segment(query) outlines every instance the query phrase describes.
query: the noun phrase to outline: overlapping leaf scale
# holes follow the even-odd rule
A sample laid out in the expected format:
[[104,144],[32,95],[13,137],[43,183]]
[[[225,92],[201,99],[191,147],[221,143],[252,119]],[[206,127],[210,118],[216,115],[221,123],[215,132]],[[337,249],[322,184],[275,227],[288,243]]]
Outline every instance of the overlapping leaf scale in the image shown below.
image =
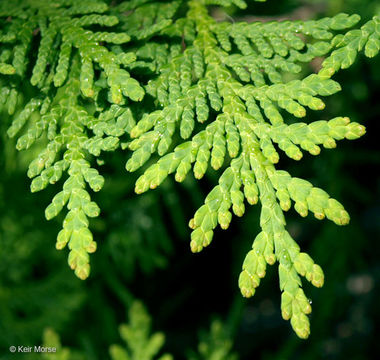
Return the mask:
[[[261,221],[262,232],[258,236],[253,245],[253,250],[247,254],[239,280],[239,285],[244,296],[252,296],[260,282],[261,278],[265,276],[266,263],[273,264],[277,258],[279,262],[280,284],[283,294],[282,307],[284,319],[291,319],[292,326],[300,337],[307,337],[309,333],[309,322],[306,316],[311,310],[310,304],[305,302],[306,298],[301,287],[301,281],[298,274],[297,268],[307,267],[309,272],[299,270],[300,275],[305,276],[317,286],[321,286],[323,282],[323,271],[307,256],[301,255],[299,248],[285,229],[285,221],[282,210],[289,210],[291,197],[296,203],[296,209],[302,211],[300,205],[304,204],[319,217],[323,214],[340,224],[344,224],[348,220],[348,216],[339,203],[332,199],[322,190],[313,188],[309,183],[303,180],[287,178],[290,195],[279,187],[271,173],[276,172],[272,164],[262,155],[257,139],[251,129],[251,123],[252,117],[246,113],[242,102],[234,91],[235,85],[225,78],[226,83],[223,92],[223,98],[227,104],[222,108],[227,114],[234,110],[234,119],[242,139],[242,152],[240,156],[232,161],[230,167],[224,172],[219,181],[219,185],[213,189],[206,198],[205,203],[196,213],[190,224],[193,229],[191,245],[193,251],[199,251],[210,243],[213,235],[213,231],[219,222],[222,228],[228,227],[232,215],[230,211],[231,206],[234,213],[240,217],[244,212],[244,196],[250,204],[256,203],[259,194],[262,206]],[[283,192],[278,196],[281,200],[282,209],[276,199],[277,194],[273,183]],[[289,197],[288,201],[283,200],[285,195]]]
[[335,49],[330,56],[326,58],[322,65],[322,68],[319,74],[322,78],[331,77],[334,73],[340,69],[345,69],[351,66],[354,62],[359,52],[363,50],[365,55],[371,58],[377,55],[380,50],[380,17],[376,15],[373,19],[364,24],[360,29],[351,30],[345,34],[340,34],[334,37],[332,44]]
[[[303,149],[316,156],[320,151],[319,145],[329,148],[335,147],[335,140],[357,138],[364,134],[364,127],[343,117],[310,123],[285,124],[284,113],[299,118],[305,117],[307,108],[320,111],[325,106],[320,96],[328,96],[340,90],[339,84],[329,78],[334,72],[351,65],[359,51],[364,50],[367,56],[375,56],[380,49],[378,16],[359,29],[342,34],[334,34],[356,24],[360,18],[344,14],[315,21],[238,24],[217,23],[209,16],[205,4],[245,7],[245,2],[238,0],[189,0],[187,18],[173,19],[181,3],[177,1],[158,3],[145,0],[135,0],[116,6],[111,10],[101,1],[54,1],[40,0],[27,7],[14,7],[16,13],[0,6],[0,17],[9,19],[0,31],[0,66],[1,104],[13,115],[18,99],[18,88],[29,64],[27,54],[34,36],[41,37],[36,63],[32,64],[32,84],[41,90],[14,119],[8,131],[9,136],[16,136],[24,127],[28,130],[18,139],[17,148],[26,149],[45,133],[48,141],[47,146],[30,165],[28,174],[32,179],[31,191],[38,191],[60,180],[64,172],[69,173],[61,191],[56,195],[46,210],[47,219],[56,216],[66,205],[69,210],[57,239],[57,248],[70,247],[69,264],[81,279],[89,275],[89,253],[95,251],[96,245],[88,228],[88,218],[99,215],[99,209],[86,189],[87,184],[96,192],[103,186],[104,179],[89,163],[87,155],[99,156],[102,151],[112,151],[120,146],[120,138],[128,132],[133,140],[127,145],[133,153],[126,166],[130,172],[140,168],[157,152],[160,158],[145,170],[136,183],[136,191],[140,193],[159,186],[169,174],[174,173],[177,181],[183,181],[192,168],[196,178],[203,177],[210,163],[215,170],[223,167],[227,153],[231,159],[214,188],[190,221],[192,251],[197,252],[210,244],[217,224],[227,229],[234,214],[241,217],[245,211],[245,198],[249,204],[262,203],[260,221],[261,229],[243,263],[239,284],[243,296],[252,297],[266,271],[266,266],[278,261],[282,297],[281,306],[283,318],[289,320],[299,336],[305,339],[310,333],[308,317],[312,308],[301,287],[301,275],[317,287],[323,285],[323,271],[307,254],[303,253],[287,231],[283,211],[289,210],[293,201],[295,210],[303,217],[311,211],[318,220],[326,217],[340,225],[346,224],[350,218],[341,204],[308,182],[276,169],[274,165],[279,159],[278,148],[293,159],[300,160]],[[320,73],[283,83],[282,72],[300,72],[300,64],[309,62],[316,57],[329,55],[324,62]],[[137,123],[131,111],[125,104],[130,100],[140,101],[146,91],[154,100],[156,111],[144,114]],[[155,76],[144,89],[129,73],[133,69],[142,69]],[[124,33],[96,32],[86,29],[94,25],[111,27],[119,23]],[[96,108],[97,116],[81,107],[78,100],[80,96],[91,98]],[[126,53],[124,46],[131,37],[135,40],[155,39]],[[108,91],[108,106],[98,102],[98,94],[104,90]],[[175,147],[172,143],[177,131],[183,142]],[[60,88],[54,96],[54,87]]]
[[239,283],[243,296],[250,297],[255,293],[255,289],[260,283],[260,279],[265,276],[266,264],[273,264],[277,259],[279,266],[280,288],[282,292],[281,305],[282,315],[285,320],[290,320],[293,328],[299,337],[307,338],[310,332],[310,327],[307,315],[311,312],[311,306],[302,289],[301,279],[299,275],[304,276],[316,286],[323,286],[324,276],[322,270],[307,254],[301,253],[299,247],[286,230],[284,217],[275,197],[265,164],[260,159],[260,153],[250,155],[250,165],[255,174],[262,206],[260,221],[262,231],[255,239],[252,249],[245,258],[242,271],[239,278]]
[[[155,151],[162,157],[170,148],[172,140],[178,122],[181,138],[186,139],[192,135],[196,121],[203,123],[208,119],[210,108],[216,111],[220,110],[222,105],[216,83],[216,71],[212,64],[205,69],[203,55],[195,41],[194,46],[188,47],[183,53],[173,54],[170,63],[161,70],[161,75],[155,80],[148,82],[147,92],[156,98],[163,109],[144,115],[131,131],[131,137],[136,139],[132,141],[129,147],[133,151],[133,155],[128,161],[126,166],[128,171],[135,171],[145,163]],[[193,141],[196,151],[200,148],[194,171],[197,178],[202,177],[207,168],[204,164],[212,146],[214,128],[214,124],[211,128],[199,134]],[[224,123],[227,119],[223,119],[217,127],[215,138],[215,143],[219,145],[219,149],[223,148],[224,134]],[[212,165],[216,170],[222,166],[224,157],[222,150],[218,154],[214,151],[212,157]],[[212,134],[210,147],[206,143],[206,132]],[[185,173],[180,171],[181,175],[177,176],[178,180],[184,178]],[[229,133],[233,131],[230,124]],[[234,149],[230,146],[232,154]]]
[[238,53],[225,54],[223,62],[234,71],[242,82],[251,82],[258,87],[266,84],[283,82],[282,77],[283,72],[297,73],[301,71],[300,63],[307,63],[318,57],[326,55],[332,48],[331,41],[335,31],[352,27],[359,21],[359,17],[355,15],[340,14],[332,18],[326,18],[315,21],[289,21],[264,23],[260,22],[246,23],[217,23],[211,27],[217,38],[220,45],[226,52],[230,53],[234,46]]
[[95,117],[90,114],[87,109],[80,105],[81,90],[80,73],[82,67],[78,55],[72,61],[68,81],[59,89],[51,104],[40,98],[33,98],[13,120],[12,124],[8,130],[8,135],[14,138],[25,126],[28,130],[18,138],[17,148],[21,150],[29,148],[37,139],[42,138],[47,140],[47,145],[29,165],[28,176],[33,179],[31,186],[31,191],[36,192],[46,188],[49,183],[54,184],[62,179],[65,173],[69,174],[63,185],[63,189],[54,196],[50,205],[46,208],[45,215],[48,220],[58,215],[66,205],[68,212],[63,222],[63,229],[59,232],[56,245],[57,249],[63,249],[67,244],[70,250],[68,262],[79,278],[84,279],[88,277],[90,271],[89,260],[89,254],[96,250],[96,245],[89,227],[89,218],[98,216],[100,212],[98,205],[92,200],[90,194],[87,190],[87,185],[95,192],[100,191],[104,183],[104,179],[95,168],[92,168],[88,159],[88,153],[98,157],[102,151],[113,151],[121,145],[119,139],[135,125],[135,120],[130,109],[114,104]]
[[323,147],[331,149],[336,147],[335,140],[348,139],[350,140],[357,139],[365,133],[365,127],[357,123],[351,121],[346,117],[338,117],[328,121],[323,120],[315,121],[310,124],[302,123],[296,123],[288,126],[284,124],[275,125],[270,125],[266,123],[261,123],[254,127],[254,132],[260,140],[260,146],[263,153],[272,163],[277,163],[279,159],[279,155],[272,143],[276,143],[280,149],[284,151],[290,158],[297,160],[302,159],[302,152],[300,149],[307,151],[313,155],[318,155],[322,149],[317,145],[323,145]]
[[[16,16],[12,21],[5,21],[4,32],[0,39],[0,74],[5,76],[0,76],[0,84],[1,102],[5,107],[9,115],[13,115],[16,108],[19,96],[19,88],[20,78],[24,77],[28,62],[28,58],[26,55],[30,47],[34,29],[37,25],[37,19],[31,12],[21,6],[14,9],[8,13],[4,5],[0,11],[0,17],[11,19],[9,16]],[[29,17],[27,22],[24,16]],[[24,15],[18,18],[18,14]]]
[[[95,98],[99,90],[95,85],[94,70],[95,66],[99,66],[106,79],[110,92],[109,100],[113,103],[120,104],[124,102],[124,97],[137,101],[141,100],[144,94],[143,89],[136,80],[132,78],[127,70],[122,67],[129,63],[125,61],[125,56],[117,56],[99,43],[116,44],[124,44],[130,40],[130,36],[124,32],[110,32],[104,31],[94,32],[85,28],[95,25],[110,27],[115,26],[119,21],[116,16],[108,15],[108,6],[102,1],[84,1],[79,4],[75,2],[70,3],[62,1],[52,3],[46,0],[41,0],[32,4],[23,12],[14,14],[7,29],[9,34],[8,38],[0,37],[1,42],[14,41],[14,48],[9,55],[4,54],[4,59],[12,63],[0,63],[0,73],[7,74],[15,74],[19,76],[18,82],[24,77],[29,58],[27,54],[33,39],[38,33],[41,38],[36,61],[33,65],[31,84],[46,91],[52,83],[56,87],[62,86],[67,78],[69,67],[74,50],[78,51],[81,57],[82,66],[80,78],[82,94],[87,97]],[[13,15],[4,8],[0,13],[5,18]],[[59,56],[55,55],[59,47]],[[28,18],[23,18],[26,13]]]
[[[90,271],[89,254],[97,249],[89,228],[89,218],[99,216],[99,206],[91,200],[87,185],[95,192],[102,188],[105,179],[90,165],[89,154],[98,157],[102,151],[113,151],[120,146],[120,138],[134,127],[135,120],[129,107],[124,106],[126,101],[141,101],[145,91],[136,80],[132,78],[126,68],[136,61],[136,55],[122,50],[120,46],[129,41],[130,36],[123,32],[91,31],[88,27],[114,27],[118,22],[118,18],[109,14],[108,6],[103,1],[57,1],[53,2],[42,0],[23,5],[16,11],[3,6],[0,10],[0,17],[9,17],[6,21],[2,21],[3,27],[0,37],[3,46],[0,53],[1,85],[1,104],[12,116],[19,102],[24,101],[19,88],[24,86],[27,69],[31,70],[31,85],[40,89],[12,119],[8,132],[9,137],[18,137],[16,148],[22,150],[30,148],[37,140],[46,145],[29,167],[28,176],[33,179],[31,186],[32,192],[40,191],[50,184],[58,182],[68,174],[62,189],[53,199],[45,213],[47,220],[57,216],[66,205],[68,211],[57,239],[57,248],[69,247],[69,265],[81,279],[88,277]],[[38,41],[38,50],[35,62],[28,63],[32,57],[28,55],[32,42]],[[97,101],[100,90],[108,92],[108,105]],[[81,106],[85,97],[92,99],[93,107]]]
[[[355,25],[359,17],[342,14],[333,18],[307,22],[256,24],[217,24],[208,16],[206,8],[200,2],[190,1],[187,18],[195,24],[196,30],[192,44],[186,46],[164,66],[156,80],[150,82],[147,88],[148,93],[155,98],[160,109],[143,117],[131,131],[132,141],[129,148],[134,152],[127,164],[128,171],[134,171],[148,161],[155,151],[161,157],[147,168],[136,184],[136,192],[140,193],[158,187],[169,174],[175,173],[176,181],[183,181],[192,167],[196,178],[202,178],[210,164],[215,169],[222,168],[227,152],[232,160],[219,178],[218,184],[208,195],[189,223],[192,230],[190,246],[193,252],[199,252],[212,241],[214,230],[218,224],[224,229],[228,228],[234,214],[241,217],[245,211],[245,200],[252,205],[260,201],[262,206],[260,222],[262,230],[253,243],[252,250],[247,254],[239,280],[239,286],[244,296],[251,297],[265,274],[267,265],[278,261],[282,296],[281,308],[284,319],[290,320],[298,336],[305,338],[311,333],[307,315],[311,312],[311,306],[302,289],[301,275],[318,287],[323,285],[323,271],[307,254],[303,253],[287,231],[283,211],[289,210],[293,201],[295,210],[302,216],[306,216],[310,210],[318,220],[326,217],[340,225],[347,224],[349,217],[343,206],[322,190],[302,179],[292,177],[287,172],[278,170],[273,165],[279,161],[278,147],[293,159],[300,160],[303,149],[316,156],[320,151],[319,145],[329,148],[335,147],[335,140],[359,138],[365,131],[364,127],[344,117],[313,122],[287,125],[284,120],[284,112],[298,118],[306,117],[306,109],[321,110],[325,106],[320,97],[332,95],[341,89],[339,84],[328,78],[313,74],[302,79],[283,83],[279,71],[298,71],[297,62],[308,62],[317,56],[325,55],[331,50],[330,41],[335,32]],[[182,139],[193,138],[176,146],[168,154],[174,134],[178,127]],[[195,119],[202,123],[210,119],[210,108],[215,114],[215,118],[193,135]],[[316,40],[311,44],[305,44],[298,34],[311,36]],[[230,38],[242,55],[231,53],[233,47]],[[271,84],[266,83],[260,72],[266,72]],[[173,30],[173,36],[179,36],[175,29],[169,27],[166,34]],[[253,85],[242,85],[240,81],[253,82]],[[255,64],[256,68],[249,69],[250,64]]]
[[[29,166],[28,176],[33,179],[31,186],[31,191],[36,192],[45,188],[49,183],[54,184],[60,180],[65,171],[70,175],[64,183],[62,191],[55,195],[51,203],[46,209],[45,213],[47,220],[56,217],[66,204],[69,211],[63,223],[63,228],[58,235],[56,247],[61,250],[67,243],[70,250],[69,259],[69,266],[75,270],[76,275],[84,280],[89,274],[89,254],[96,250],[96,244],[88,227],[88,217],[95,217],[99,215],[99,208],[91,199],[86,189],[87,182],[94,191],[99,191],[103,185],[104,179],[98,174],[97,170],[91,168],[89,163],[86,159],[83,144],[87,137],[82,121],[88,116],[87,112],[78,105],[76,99],[80,93],[78,79],[73,79],[67,83],[63,89],[72,95],[63,97],[59,103],[54,105],[49,113],[42,115],[38,121],[32,124],[27,133],[19,138],[17,145],[19,149],[30,147],[30,141],[40,137],[43,131],[47,131],[48,143],[46,147]],[[33,99],[25,108],[18,118],[27,118],[22,113],[30,107],[29,114],[41,105],[41,101]],[[16,119],[8,131],[9,136],[14,136],[21,128]],[[72,76],[79,75],[79,66]]]

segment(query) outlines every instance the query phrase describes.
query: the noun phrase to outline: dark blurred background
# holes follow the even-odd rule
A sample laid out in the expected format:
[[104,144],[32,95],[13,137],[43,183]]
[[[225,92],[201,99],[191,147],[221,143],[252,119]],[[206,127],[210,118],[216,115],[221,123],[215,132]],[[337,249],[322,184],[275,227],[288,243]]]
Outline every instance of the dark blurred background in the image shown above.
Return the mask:
[[[217,317],[223,321],[234,343],[234,350],[242,360],[261,359],[341,359],[360,360],[380,358],[379,332],[380,276],[380,149],[379,145],[380,95],[380,56],[370,61],[360,55],[354,66],[337,74],[334,78],[342,85],[343,91],[327,99],[326,111],[310,114],[307,121],[345,116],[366,126],[367,134],[357,141],[340,141],[334,150],[323,150],[318,158],[305,154],[300,163],[283,158],[279,167],[310,181],[344,204],[351,217],[350,225],[339,227],[328,221],[319,221],[310,216],[303,220],[292,210],[286,214],[289,231],[302,248],[324,269],[326,281],[323,289],[316,289],[304,282],[305,293],[313,300],[310,337],[307,341],[298,339],[287,322],[281,319],[277,266],[270,267],[254,297],[248,300],[241,298],[237,283],[243,259],[259,230],[259,206],[248,207],[244,218],[234,218],[228,231],[217,230],[211,245],[199,254],[191,254],[189,247],[190,230],[186,224],[217,180],[217,173],[211,170],[206,178],[197,183],[190,175],[182,185],[169,178],[160,189],[138,196],[132,191],[138,174],[128,174],[124,169],[125,154],[120,152],[105,156],[101,171],[107,180],[104,189],[93,197],[102,209],[102,216],[91,223],[98,246],[97,252],[91,256],[91,277],[85,281],[77,279],[67,265],[67,251],[55,250],[55,239],[63,217],[47,222],[44,217],[44,210],[57,190],[53,187],[37,194],[30,194],[26,168],[35,153],[17,153],[13,142],[5,138],[7,120],[0,121],[0,359],[27,359],[27,355],[10,354],[7,347],[18,344],[40,344],[44,328],[51,327],[59,334],[64,345],[81,353],[88,360],[107,359],[110,344],[121,343],[117,325],[126,322],[126,313],[134,298],[142,300],[152,316],[154,329],[166,333],[165,350],[173,354],[175,359],[185,359],[189,349],[196,349],[200,330],[209,328],[211,320]],[[344,12],[361,14],[363,21],[380,12],[380,2],[365,0],[337,0],[323,1],[269,0],[263,4],[254,3],[245,11],[230,10],[229,15],[237,19],[249,20],[252,14],[261,18],[318,18]],[[219,11],[216,15],[223,18],[225,14]]]

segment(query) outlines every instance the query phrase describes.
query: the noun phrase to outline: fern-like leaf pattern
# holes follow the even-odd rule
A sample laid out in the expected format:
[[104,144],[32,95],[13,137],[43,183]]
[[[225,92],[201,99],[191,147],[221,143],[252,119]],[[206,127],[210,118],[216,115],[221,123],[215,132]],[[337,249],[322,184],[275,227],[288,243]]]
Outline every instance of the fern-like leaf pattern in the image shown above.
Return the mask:
[[[47,220],[57,216],[65,206],[68,210],[57,238],[57,249],[69,248],[69,265],[82,280],[90,273],[89,254],[97,250],[89,225],[89,218],[99,216],[100,208],[91,198],[91,193],[101,190],[104,180],[93,161],[105,151],[114,151],[119,148],[131,153],[125,168],[131,173],[148,164],[136,183],[136,192],[141,193],[158,187],[170,173],[181,183],[192,169],[196,179],[202,178],[210,167],[221,172],[218,182],[190,221],[192,252],[198,252],[210,244],[216,227],[228,228],[233,215],[243,216],[247,205],[261,204],[260,231],[243,263],[239,283],[243,297],[252,297],[265,274],[267,266],[278,262],[280,279],[282,317],[290,322],[299,337],[307,338],[310,332],[308,316],[311,306],[302,288],[301,276],[319,288],[324,282],[323,271],[297,244],[287,230],[284,213],[292,207],[303,217],[312,212],[317,219],[327,218],[339,225],[348,224],[349,216],[341,204],[321,189],[276,167],[282,153],[294,160],[301,160],[304,151],[317,156],[323,148],[335,148],[336,140],[360,138],[365,132],[365,127],[343,116],[309,123],[296,121],[307,116],[307,110],[322,110],[325,106],[322,98],[340,91],[340,85],[331,78],[336,71],[350,67],[361,50],[368,58],[377,55],[380,49],[380,19],[375,17],[360,28],[352,29],[361,19],[356,15],[339,14],[335,17],[306,21],[236,23],[216,22],[208,13],[207,5],[247,7],[243,0],[212,0],[166,1],[132,0],[109,6],[102,1],[44,0],[27,1],[21,0],[0,6],[0,107],[10,115],[9,137],[17,137],[18,150],[28,149],[35,143],[43,144],[41,151],[29,166],[28,175],[32,180],[31,189],[34,193],[62,180],[62,191],[55,195],[45,213]],[[299,75],[308,63],[319,57],[325,57],[320,71],[306,76]],[[16,111],[21,103],[24,109]]]

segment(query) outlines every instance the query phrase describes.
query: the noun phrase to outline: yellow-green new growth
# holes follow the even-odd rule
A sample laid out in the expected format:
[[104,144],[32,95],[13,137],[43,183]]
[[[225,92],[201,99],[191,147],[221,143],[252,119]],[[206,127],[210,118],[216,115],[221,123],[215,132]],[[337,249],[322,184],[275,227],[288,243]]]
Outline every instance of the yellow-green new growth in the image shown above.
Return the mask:
[[[149,0],[133,0],[110,6],[99,0],[18,1],[0,4],[0,108],[11,116],[8,136],[17,137],[17,150],[29,149],[39,139],[40,153],[30,164],[28,172],[33,193],[62,180],[63,188],[53,199],[45,213],[47,220],[57,216],[66,205],[68,211],[57,239],[57,249],[69,248],[69,265],[82,280],[90,274],[89,255],[97,249],[89,228],[89,218],[98,216],[101,210],[92,199],[88,185],[94,193],[102,189],[105,180],[92,163],[105,151],[113,152],[119,148],[132,152],[125,166],[128,171],[136,171],[149,161],[149,165],[136,182],[136,192],[141,193],[159,186],[172,172],[178,182],[183,181],[191,169],[198,180],[210,169],[223,170],[218,182],[189,223],[192,230],[190,246],[195,253],[211,244],[215,227],[228,228],[234,214],[242,217],[248,205],[261,204],[260,231],[243,263],[239,284],[243,296],[252,297],[266,272],[266,266],[279,262],[282,313],[300,337],[305,338],[310,334],[308,317],[312,308],[301,287],[301,275],[318,288],[323,285],[323,272],[307,254],[303,253],[287,231],[284,213],[292,207],[303,217],[312,212],[317,219],[327,218],[339,225],[348,224],[349,216],[340,203],[305,180],[293,177],[288,172],[275,168],[283,151],[290,159],[301,160],[304,151],[317,156],[323,147],[334,148],[337,140],[358,138],[365,133],[365,127],[344,117],[305,123],[297,120],[306,117],[308,109],[318,111],[326,107],[321,97],[332,95],[340,90],[340,85],[330,77],[337,71],[349,67],[362,49],[367,57],[374,57],[380,50],[380,22],[377,16],[358,29],[349,30],[360,21],[359,16],[343,14],[318,20],[300,21],[237,23],[216,22],[208,13],[208,5],[247,7],[243,0],[184,0],[157,2]],[[320,73],[302,77],[298,75],[306,64],[318,57],[325,57]],[[115,347],[114,355],[127,360],[129,355]],[[156,340],[154,349],[163,341]]]
[[[287,126],[285,114],[298,118],[306,117],[307,109],[322,110],[325,106],[320,96],[329,96],[340,90],[339,84],[323,73],[334,53],[334,48],[340,35],[334,33],[355,25],[360,20],[357,15],[340,14],[332,18],[304,22],[238,23],[218,23],[208,15],[205,5],[210,2],[188,1],[187,21],[194,24],[195,32],[190,34],[183,25],[182,38],[186,39],[183,51],[175,55],[162,69],[159,76],[148,84],[147,91],[162,108],[143,116],[130,133],[133,140],[128,147],[134,152],[126,164],[127,171],[134,171],[143,166],[156,151],[160,158],[148,167],[136,183],[136,192],[141,193],[159,186],[169,174],[175,173],[175,180],[182,182],[192,168],[196,178],[202,178],[210,165],[216,170],[225,166],[227,153],[231,159],[219,179],[218,185],[207,195],[204,205],[198,209],[188,225],[193,229],[190,246],[193,252],[198,252],[211,243],[216,226],[227,229],[232,219],[232,213],[241,217],[245,211],[244,199],[252,205],[260,201],[262,208],[260,224],[262,228],[244,262],[239,284],[243,296],[252,297],[266,272],[266,266],[279,262],[280,285],[282,292],[282,312],[284,319],[289,320],[298,336],[306,339],[311,331],[307,316],[311,311],[311,306],[301,287],[301,275],[318,287],[323,286],[324,276],[322,270],[308,255],[302,252],[287,231],[283,211],[289,210],[292,204],[300,216],[306,216],[310,210],[318,220],[326,217],[341,226],[349,223],[349,216],[340,203],[305,180],[291,177],[287,172],[274,168],[280,157],[278,149],[294,160],[301,160],[304,151],[317,156],[323,147],[334,148],[337,140],[358,138],[366,132],[364,126],[352,122],[346,117],[317,121],[308,124],[297,122]],[[321,74],[311,74],[302,79],[285,82],[282,76],[284,72],[299,73],[302,63],[327,55]],[[176,129],[185,141],[175,147],[171,145]],[[164,32],[173,36],[181,36],[176,23]],[[302,34],[315,38],[311,44],[297,34]],[[206,125],[196,127],[197,122]],[[373,30],[374,37],[380,35]]]
[[[35,192],[59,181],[67,173],[68,177],[63,184],[63,190],[55,195],[45,212],[47,220],[57,216],[66,205],[68,212],[63,222],[63,228],[58,234],[56,248],[63,249],[67,244],[70,251],[68,261],[70,266],[81,280],[87,278],[90,272],[89,255],[97,249],[90,230],[88,218],[99,216],[100,210],[86,189],[86,183],[95,193],[103,187],[104,179],[90,164],[89,155],[99,156],[102,151],[113,151],[119,147],[119,138],[135,125],[133,115],[128,107],[119,107],[129,101],[140,101],[144,95],[144,90],[125,68],[137,59],[132,52],[115,53],[110,47],[130,42],[130,36],[123,31],[113,32],[99,30],[105,27],[114,28],[120,20],[110,13],[109,7],[103,1],[89,0],[78,3],[74,1],[17,1],[11,6],[2,3],[0,7],[1,26],[4,33],[0,37],[0,71],[5,77],[0,79],[1,103],[11,116],[24,101],[24,108],[16,113],[8,130],[9,137],[15,137],[24,129],[24,133],[19,136],[16,146],[18,150],[29,149],[38,139],[46,146],[29,166],[28,177],[33,178],[30,191]],[[26,94],[31,84],[34,88],[35,97],[28,99]],[[35,56],[30,52],[33,41],[38,43],[38,51]],[[107,106],[99,104],[103,101],[101,91],[106,93]],[[83,100],[92,101],[92,106],[88,106]],[[30,85],[28,79],[31,72]]]

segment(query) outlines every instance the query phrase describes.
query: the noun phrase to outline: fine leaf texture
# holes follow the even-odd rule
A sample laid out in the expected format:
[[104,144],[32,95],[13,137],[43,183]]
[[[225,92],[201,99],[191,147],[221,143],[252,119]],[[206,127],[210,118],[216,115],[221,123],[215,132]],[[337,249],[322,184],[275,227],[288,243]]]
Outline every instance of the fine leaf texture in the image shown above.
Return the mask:
[[[261,204],[260,230],[243,262],[238,284],[244,297],[252,297],[265,274],[267,266],[278,262],[282,316],[289,321],[299,337],[306,339],[311,331],[307,315],[311,312],[310,303],[302,288],[301,276],[319,288],[324,282],[323,270],[297,244],[287,230],[284,213],[292,207],[304,218],[310,211],[318,219],[326,218],[341,226],[349,223],[349,215],[338,201],[306,180],[294,177],[276,166],[281,155],[299,161],[305,152],[317,156],[323,148],[334,149],[337,140],[356,139],[365,134],[365,127],[343,116],[311,122],[300,122],[310,110],[317,111],[325,108],[322,98],[339,92],[341,86],[331,78],[336,71],[350,67],[360,51],[371,58],[380,51],[380,20],[377,16],[359,28],[359,16],[343,14],[321,20],[241,23],[216,22],[209,13],[207,5],[247,7],[243,0],[216,0],[166,1],[132,0],[109,6],[102,1],[44,0],[18,1],[0,4],[0,104],[2,112],[10,115],[9,138],[17,137],[17,149],[25,150],[35,145],[40,151],[28,168],[32,193],[60,181],[63,189],[55,195],[45,213],[47,219],[55,218],[66,206],[67,212],[57,239],[56,249],[69,248],[69,264],[79,278],[86,279],[90,274],[89,255],[97,249],[89,226],[89,218],[98,216],[101,210],[91,194],[102,189],[105,180],[98,171],[103,151],[113,152],[120,148],[127,153],[126,171],[133,172],[143,167],[143,172],[136,182],[135,192],[141,193],[159,186],[170,173],[182,182],[191,170],[198,180],[210,169],[220,170],[219,180],[189,223],[191,230],[191,251],[198,252],[210,244],[216,227],[228,228],[233,215],[243,216],[247,205]],[[318,73],[307,73],[307,64],[319,57],[325,58]]]

